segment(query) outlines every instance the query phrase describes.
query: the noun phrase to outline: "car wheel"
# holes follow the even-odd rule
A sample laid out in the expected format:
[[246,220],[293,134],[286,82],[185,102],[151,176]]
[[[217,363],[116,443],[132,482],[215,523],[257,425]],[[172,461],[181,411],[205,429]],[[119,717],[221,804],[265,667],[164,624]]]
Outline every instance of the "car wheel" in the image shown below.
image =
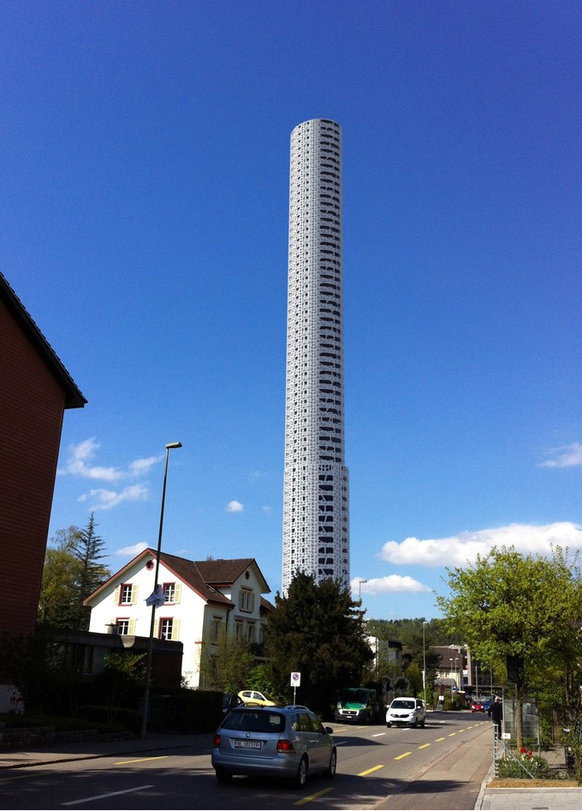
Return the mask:
[[422,727],[420,728],[425,728],[425,720],[423,720],[420,725]]
[[217,781],[222,783],[226,783],[230,782],[232,778],[232,774],[228,772],[222,768],[216,768],[215,773],[216,771],[216,777]]
[[417,728],[418,724],[418,719],[415,719],[412,725],[413,728]]
[[329,778],[333,778],[336,774],[337,762],[337,753],[335,749],[331,752],[329,764],[325,772],[325,776]]
[[303,756],[300,762],[296,773],[292,781],[293,786],[296,788],[303,788],[306,783],[308,771],[308,764],[306,756]]
[[391,727],[391,723],[386,722],[388,723],[386,723],[387,728],[390,728]]

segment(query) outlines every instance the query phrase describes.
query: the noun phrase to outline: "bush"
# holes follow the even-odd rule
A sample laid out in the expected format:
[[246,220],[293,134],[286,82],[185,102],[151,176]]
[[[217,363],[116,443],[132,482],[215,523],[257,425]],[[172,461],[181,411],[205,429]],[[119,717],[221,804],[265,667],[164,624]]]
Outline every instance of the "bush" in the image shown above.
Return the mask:
[[32,713],[18,714],[10,713],[8,714],[0,714],[0,721],[4,724],[7,729],[32,729],[44,727],[50,727],[59,732],[72,732],[85,730],[89,727],[98,731],[113,731],[112,725],[85,718],[65,716],[55,716],[38,713]]
[[499,761],[498,776],[501,778],[527,778],[542,779],[547,777],[549,767],[547,762],[544,758],[533,754],[531,750],[522,748],[519,752],[504,758]]
[[83,722],[86,729],[87,724],[103,726],[116,730],[126,730],[135,733],[139,733],[141,726],[141,719],[139,713],[135,710],[124,708],[116,708],[112,710],[110,707],[98,705],[85,705],[78,708],[78,718],[74,720]]
[[219,724],[222,717],[222,692],[206,690],[181,689],[174,691],[168,691],[162,695],[150,696],[151,708],[150,727],[154,729],[179,733],[214,732]]

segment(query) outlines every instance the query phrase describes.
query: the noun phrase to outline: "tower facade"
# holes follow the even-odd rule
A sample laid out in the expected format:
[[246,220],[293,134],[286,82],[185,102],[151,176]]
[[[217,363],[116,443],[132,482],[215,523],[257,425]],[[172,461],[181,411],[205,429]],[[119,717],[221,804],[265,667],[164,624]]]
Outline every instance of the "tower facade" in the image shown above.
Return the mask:
[[299,571],[314,575],[317,583],[330,577],[349,585],[349,476],[345,461],[344,417],[343,298],[342,211],[342,138],[340,125],[330,120],[316,119],[299,124],[291,133],[286,392],[282,591],[286,592],[294,575]]

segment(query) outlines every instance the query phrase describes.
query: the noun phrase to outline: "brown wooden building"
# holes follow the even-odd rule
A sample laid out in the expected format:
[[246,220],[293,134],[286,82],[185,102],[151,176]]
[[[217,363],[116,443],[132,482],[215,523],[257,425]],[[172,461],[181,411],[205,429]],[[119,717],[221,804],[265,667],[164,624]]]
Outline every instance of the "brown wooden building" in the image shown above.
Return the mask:
[[3,275],[0,272],[0,566],[2,589],[0,608],[0,632],[29,635],[34,629],[40,592],[64,413],[68,408],[82,408],[87,401]]

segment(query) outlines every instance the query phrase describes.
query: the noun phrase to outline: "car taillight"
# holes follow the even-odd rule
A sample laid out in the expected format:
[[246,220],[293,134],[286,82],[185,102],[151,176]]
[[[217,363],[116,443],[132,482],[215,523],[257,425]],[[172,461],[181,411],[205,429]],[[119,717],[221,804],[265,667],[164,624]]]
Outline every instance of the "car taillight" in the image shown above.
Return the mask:
[[213,746],[218,747],[220,746],[221,742],[221,736],[218,734],[216,734],[213,739]]
[[288,740],[283,739],[278,741],[277,746],[277,752],[293,752],[294,748],[292,742]]

